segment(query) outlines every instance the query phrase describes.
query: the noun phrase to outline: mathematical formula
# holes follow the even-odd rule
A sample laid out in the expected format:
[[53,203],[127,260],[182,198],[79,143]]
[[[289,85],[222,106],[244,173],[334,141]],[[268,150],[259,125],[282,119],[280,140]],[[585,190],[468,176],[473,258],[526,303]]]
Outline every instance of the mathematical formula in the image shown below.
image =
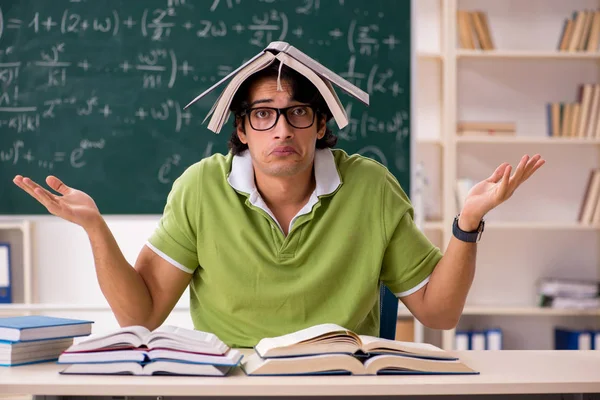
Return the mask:
[[[75,169],[87,168],[92,154],[119,146],[121,138],[134,129],[148,131],[149,136],[188,137],[206,129],[201,124],[206,113],[193,108],[184,111],[182,103],[191,100],[191,96],[227,76],[243,61],[237,57],[217,57],[222,43],[243,43],[255,53],[274,40],[287,40],[303,49],[303,44],[336,54],[338,73],[376,98],[383,96],[391,103],[405,95],[406,77],[389,62],[398,51],[406,51],[408,44],[400,40],[393,24],[382,24],[384,10],[373,12],[354,7],[345,18],[326,18],[332,25],[315,37],[309,22],[323,17],[326,2],[319,0],[302,0],[282,11],[277,0],[256,0],[256,6],[247,7],[251,0],[210,0],[202,3],[183,0],[165,0],[156,8],[157,2],[148,2],[152,7],[127,10],[117,8],[108,0],[106,7],[86,7],[90,0],[64,0],[45,10],[25,9],[14,15],[15,8],[0,8],[0,165],[33,166],[48,172],[64,167]],[[409,112],[398,105],[385,112],[363,108],[342,96],[350,124],[336,133],[343,141],[356,142],[374,136],[390,136],[390,143],[404,143],[409,135]],[[95,134],[82,134],[76,145],[45,152],[31,145],[41,137],[57,134],[52,130],[58,121],[68,121]],[[168,157],[154,162],[154,179],[168,186],[190,161],[177,152],[173,152]],[[408,168],[401,156],[391,155],[373,144],[357,151],[388,165],[393,164],[401,170]],[[197,150],[199,159],[214,154],[219,143],[205,137]],[[339,10],[349,7],[349,0],[332,0],[326,4]],[[231,13],[245,10],[242,18],[226,17]],[[186,97],[178,95],[188,88],[195,89]],[[187,46],[180,46],[183,37]]]

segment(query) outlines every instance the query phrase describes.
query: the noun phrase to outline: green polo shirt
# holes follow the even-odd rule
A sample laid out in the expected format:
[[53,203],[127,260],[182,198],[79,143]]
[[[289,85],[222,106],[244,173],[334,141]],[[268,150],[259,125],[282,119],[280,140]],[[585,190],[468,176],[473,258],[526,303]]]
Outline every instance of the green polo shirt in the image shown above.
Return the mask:
[[393,175],[381,164],[359,155],[350,156],[341,150],[316,150],[314,165],[316,188],[307,204],[292,221],[287,238],[255,187],[251,157],[248,151],[239,156],[216,154],[189,167],[174,183],[158,227],[146,245],[173,265],[193,275],[190,290],[191,316],[196,329],[214,333],[230,346],[252,348],[261,338],[281,335],[322,323],[335,323],[361,334],[377,336],[379,331],[378,294],[381,281],[400,297],[408,295],[425,285],[442,254],[414,224],[412,208],[408,198]]

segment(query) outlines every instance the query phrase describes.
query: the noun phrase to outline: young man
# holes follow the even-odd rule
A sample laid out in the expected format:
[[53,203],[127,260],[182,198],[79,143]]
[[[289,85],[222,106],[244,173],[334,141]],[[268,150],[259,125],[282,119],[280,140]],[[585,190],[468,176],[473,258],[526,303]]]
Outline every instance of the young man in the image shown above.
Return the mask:
[[412,205],[395,178],[385,167],[367,158],[331,149],[337,141],[325,124],[331,115],[317,89],[305,78],[284,67],[279,73],[277,65],[253,75],[238,91],[230,107],[236,116],[229,155],[214,155],[189,167],[173,185],[159,226],[139,255],[134,268],[127,263],[91,197],[62,183],[57,177],[49,176],[45,182],[60,195],[49,192],[27,178],[17,176],[14,182],[43,204],[53,214],[82,226],[89,235],[101,288],[120,325],[143,325],[152,330],[161,325],[189,284],[191,313],[196,329],[213,332],[231,346],[251,347],[261,338],[280,335],[325,322],[337,323],[361,334],[378,335],[379,317],[375,306],[380,282],[388,286],[424,325],[439,329],[452,329],[459,320],[475,271],[477,230],[485,214],[504,201],[545,162],[538,156],[524,156],[511,177],[511,165],[501,164],[490,177],[473,187],[455,224],[455,233],[444,255],[414,226]]

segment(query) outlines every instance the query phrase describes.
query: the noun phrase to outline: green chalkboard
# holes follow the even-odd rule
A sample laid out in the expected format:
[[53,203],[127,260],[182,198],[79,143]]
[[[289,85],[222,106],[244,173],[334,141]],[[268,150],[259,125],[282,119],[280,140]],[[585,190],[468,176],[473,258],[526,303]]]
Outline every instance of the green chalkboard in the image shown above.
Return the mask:
[[338,90],[350,118],[350,125],[341,131],[332,123],[333,131],[339,135],[338,147],[374,158],[387,166],[409,193],[410,139],[410,1],[386,0],[143,0],[1,0],[0,12],[0,214],[22,215],[47,214],[46,210],[11,182],[18,173],[41,182],[51,173],[69,185],[89,193],[95,200],[103,214],[161,214],[173,181],[186,167],[211,154],[228,152],[226,144],[232,130],[230,120],[218,136],[209,130],[201,122],[217,96],[218,90],[185,111],[182,106],[274,40],[288,41],[369,93],[372,105],[367,107]]

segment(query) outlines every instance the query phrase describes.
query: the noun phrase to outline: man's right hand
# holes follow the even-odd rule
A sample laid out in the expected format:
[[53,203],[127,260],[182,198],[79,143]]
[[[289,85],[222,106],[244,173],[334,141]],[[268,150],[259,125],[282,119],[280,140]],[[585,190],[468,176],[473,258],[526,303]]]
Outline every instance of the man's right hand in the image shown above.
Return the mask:
[[99,211],[93,199],[85,193],[81,191],[67,186],[60,180],[53,176],[47,176],[46,182],[50,188],[59,193],[61,195],[56,195],[47,190],[28,178],[17,175],[13,182],[47,208],[49,212],[54,215],[81,226],[86,230],[90,229],[102,219]]

